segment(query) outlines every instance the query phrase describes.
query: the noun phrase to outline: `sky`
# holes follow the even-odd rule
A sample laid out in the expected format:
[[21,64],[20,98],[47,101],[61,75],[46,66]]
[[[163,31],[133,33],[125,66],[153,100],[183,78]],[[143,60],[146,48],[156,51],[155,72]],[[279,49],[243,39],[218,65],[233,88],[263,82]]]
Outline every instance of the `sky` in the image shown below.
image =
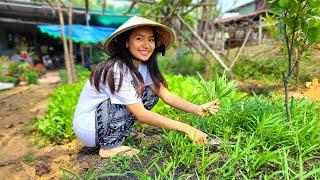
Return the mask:
[[240,6],[238,5],[244,4],[253,0],[218,0],[218,6],[221,7],[222,11],[223,12],[233,7]]

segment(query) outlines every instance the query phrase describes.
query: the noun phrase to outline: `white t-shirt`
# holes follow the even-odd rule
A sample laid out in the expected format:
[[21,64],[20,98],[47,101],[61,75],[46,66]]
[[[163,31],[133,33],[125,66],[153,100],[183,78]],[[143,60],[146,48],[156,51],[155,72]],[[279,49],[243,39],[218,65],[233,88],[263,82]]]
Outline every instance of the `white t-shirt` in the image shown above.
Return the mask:
[[[112,104],[121,104],[126,105],[141,102],[141,98],[137,96],[136,91],[131,82],[133,78],[129,70],[123,75],[123,80],[120,89],[112,94],[107,84],[101,84],[100,88],[100,92],[96,90],[94,86],[91,85],[89,79],[85,84],[80,95],[75,111],[73,119],[73,129],[81,142],[81,139],[79,134],[79,130],[82,132],[86,132],[91,134],[95,132],[95,111],[98,105],[109,98],[110,98]],[[141,74],[143,78],[145,87],[146,86],[153,84],[152,80],[146,65],[142,63],[138,66],[138,70]],[[116,88],[120,78],[120,69],[117,63],[114,66],[114,77]],[[82,143],[88,146],[88,143]]]

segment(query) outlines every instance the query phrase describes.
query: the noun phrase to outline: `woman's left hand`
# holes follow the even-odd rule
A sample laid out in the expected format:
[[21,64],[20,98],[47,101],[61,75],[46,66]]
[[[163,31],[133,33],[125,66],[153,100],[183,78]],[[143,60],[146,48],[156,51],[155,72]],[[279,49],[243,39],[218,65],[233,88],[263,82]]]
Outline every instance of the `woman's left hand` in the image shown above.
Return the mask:
[[198,105],[197,113],[198,115],[203,117],[204,115],[205,117],[206,113],[212,114],[216,114],[218,112],[219,108],[219,102],[218,100],[214,100],[214,101],[203,104],[199,106]]

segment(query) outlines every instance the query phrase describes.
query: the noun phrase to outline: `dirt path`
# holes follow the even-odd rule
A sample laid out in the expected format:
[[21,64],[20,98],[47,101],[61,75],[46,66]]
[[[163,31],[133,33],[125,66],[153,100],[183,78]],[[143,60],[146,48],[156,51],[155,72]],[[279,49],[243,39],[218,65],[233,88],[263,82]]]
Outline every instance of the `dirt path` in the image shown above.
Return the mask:
[[78,174],[83,174],[90,168],[106,163],[108,160],[99,157],[97,148],[87,148],[83,146],[76,140],[64,145],[49,145],[44,148],[41,148],[33,144],[35,133],[28,127],[33,123],[36,116],[43,113],[43,109],[46,107],[48,100],[48,94],[54,90],[57,86],[56,84],[41,84],[37,85],[33,85],[15,88],[11,90],[0,93],[0,159],[0,180],[25,179],[62,179],[62,172],[61,167]]
[[38,85],[23,86],[0,92],[0,180],[11,179],[62,179],[62,172],[61,168],[65,168],[79,174],[85,173],[90,168],[99,164],[103,164],[107,160],[100,159],[98,153],[98,149],[94,148],[85,148],[76,140],[64,145],[51,145],[41,148],[34,144],[36,132],[31,128],[36,116],[44,114],[44,110],[48,102],[48,94],[54,91],[57,87],[57,82],[58,72],[49,72],[46,77],[40,80]]
[[[8,179],[12,178],[12,172],[20,171],[12,168],[21,163],[27,155],[32,153],[36,150],[31,144],[30,137],[24,132],[29,124],[31,124],[34,120],[37,112],[35,111],[39,108],[41,109],[47,102],[47,95],[55,89],[56,85],[46,84],[42,84],[38,85],[34,85],[19,87],[9,90],[0,93],[0,147],[1,145],[0,154],[0,179]],[[17,176],[14,178],[25,178],[25,174],[21,174],[21,176]]]

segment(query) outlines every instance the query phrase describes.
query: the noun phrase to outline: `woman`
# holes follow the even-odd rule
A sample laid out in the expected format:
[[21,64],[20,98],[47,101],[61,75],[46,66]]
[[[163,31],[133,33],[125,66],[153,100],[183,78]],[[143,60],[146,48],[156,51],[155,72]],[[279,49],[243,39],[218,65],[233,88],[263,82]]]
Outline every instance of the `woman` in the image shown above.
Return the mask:
[[137,149],[121,145],[128,136],[136,119],[144,123],[154,126],[167,129],[176,130],[186,133],[190,139],[199,144],[204,144],[208,135],[187,124],[170,119],[149,110],[157,103],[159,97],[167,104],[179,109],[196,114],[200,116],[204,116],[206,112],[216,113],[219,107],[219,103],[215,101],[201,105],[201,106],[193,104],[171,93],[167,89],[167,84],[158,67],[157,62],[157,57],[158,53],[164,54],[166,50],[170,47],[175,38],[173,31],[168,27],[148,19],[135,16],[131,18],[114,32],[107,40],[104,45],[104,49],[110,57],[107,61],[100,62],[92,72],[89,79],[85,85],[80,96],[74,115],[73,126],[74,131],[80,142],[89,147],[100,146],[99,153],[101,157],[110,157],[120,154],[131,156],[140,153]]

